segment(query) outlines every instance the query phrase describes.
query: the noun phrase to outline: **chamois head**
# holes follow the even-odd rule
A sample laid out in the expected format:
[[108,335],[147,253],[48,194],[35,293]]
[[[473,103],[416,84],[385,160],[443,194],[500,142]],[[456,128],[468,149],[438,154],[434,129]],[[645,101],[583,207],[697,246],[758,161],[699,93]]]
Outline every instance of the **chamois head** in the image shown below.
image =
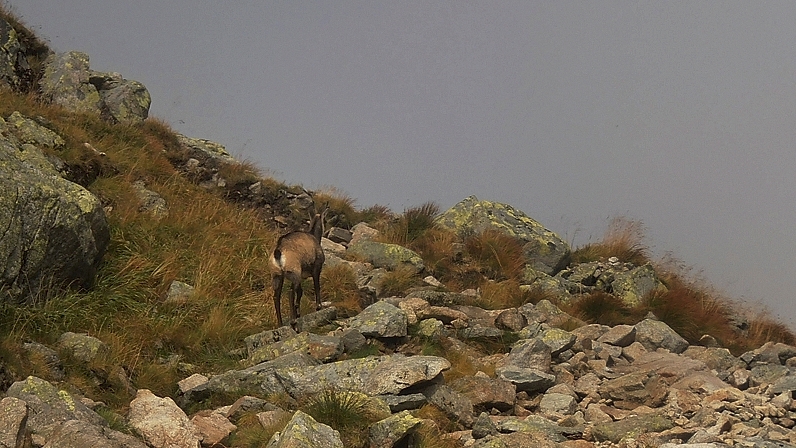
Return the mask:
[[281,294],[285,279],[291,282],[290,302],[291,320],[298,319],[300,302],[303,292],[301,285],[302,279],[312,276],[314,286],[316,309],[321,309],[320,288],[320,276],[325,258],[321,245],[321,241],[325,228],[324,221],[328,208],[328,203],[320,212],[314,211],[314,205],[311,215],[309,231],[294,231],[280,237],[270,258],[271,263],[275,310],[279,326],[283,325],[281,313]]

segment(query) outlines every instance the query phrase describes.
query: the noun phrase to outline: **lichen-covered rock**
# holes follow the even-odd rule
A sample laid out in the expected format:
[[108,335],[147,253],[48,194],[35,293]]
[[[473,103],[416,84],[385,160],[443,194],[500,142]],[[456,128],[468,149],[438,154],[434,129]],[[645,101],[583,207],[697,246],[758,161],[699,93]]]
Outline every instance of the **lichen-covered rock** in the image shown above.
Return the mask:
[[535,392],[543,392],[555,384],[555,376],[533,368],[526,368],[509,365],[496,368],[496,373],[499,378],[513,383],[518,391]]
[[185,448],[200,448],[200,436],[194,425],[172,399],[167,397],[163,398],[158,397],[148,390],[142,389],[137,392],[136,397],[130,404],[129,414],[128,418],[130,426],[134,428],[150,446],[156,447]]
[[253,365],[272,360],[289,353],[299,351],[306,353],[321,362],[328,362],[336,360],[343,352],[343,346],[342,341],[339,337],[319,335],[303,332],[297,336],[256,349],[250,356],[248,362]]
[[539,408],[542,413],[549,414],[571,415],[575,413],[578,404],[576,398],[568,394],[556,393],[545,393],[542,398],[539,405]]
[[133,187],[140,204],[139,211],[150,214],[155,220],[160,220],[167,217],[169,213],[169,209],[165,200],[157,193],[151,190],[147,189],[144,182],[139,180],[133,183]]
[[435,356],[414,356],[406,357],[402,355],[392,355],[387,362],[381,363],[371,372],[365,384],[364,392],[370,395],[397,394],[410,387],[434,380],[444,371],[450,369],[451,365],[447,359]]
[[646,414],[648,415],[633,416],[614,422],[608,422],[595,425],[592,429],[592,435],[594,439],[600,442],[611,441],[609,442],[618,443],[625,438],[635,438],[639,435],[648,432],[660,432],[671,428],[675,425],[669,418],[664,415],[656,414]]
[[663,322],[651,319],[645,319],[635,325],[636,335],[635,339],[644,346],[647,350],[654,351],[659,348],[664,348],[673,353],[681,353],[687,349],[689,345],[688,342]]
[[96,338],[83,333],[66,332],[59,337],[58,343],[59,347],[69,352],[74,359],[87,363],[93,360],[99,356],[110,352],[109,346],[100,340]]
[[[231,370],[214,376],[207,381],[185,391],[180,400],[181,406],[188,406],[206,400],[216,394],[227,395],[231,393],[243,395],[254,395],[285,394],[287,385],[283,385],[283,380],[277,375],[277,371],[289,371],[294,368],[299,372],[305,372],[318,365],[318,361],[305,353],[297,351],[269,361],[241,370]],[[295,391],[297,395],[301,395],[301,391]]]
[[552,275],[558,272],[569,262],[570,252],[569,245],[557,235],[520,211],[506,204],[479,200],[474,196],[470,196],[440,215],[436,220],[436,224],[453,231],[462,236],[481,233],[488,230],[494,230],[516,238],[524,244],[523,248],[527,263],[533,269]]
[[523,368],[533,368],[549,374],[551,370],[551,347],[539,338],[521,339],[515,343],[502,364]]
[[468,397],[443,384],[434,384],[422,392],[427,397],[428,401],[442,411],[449,419],[462,425],[467,428],[471,428],[475,419],[473,413],[473,405]]
[[48,429],[47,442],[42,448],[83,448],[87,447],[98,448],[148,448],[145,443],[131,435],[118,432],[107,427],[76,420],[67,420]]
[[21,143],[31,144],[39,148],[46,147],[55,149],[59,149],[65,145],[65,141],[60,135],[44,126],[31,119],[24,116],[19,112],[15,111],[5,120],[8,128]]
[[24,54],[21,50],[21,46],[16,32],[10,24],[0,17],[0,87],[4,86],[16,89],[20,87],[20,77],[18,71],[18,67],[23,64],[27,65]]
[[366,336],[382,338],[402,337],[407,335],[407,329],[408,321],[406,313],[401,309],[390,304],[385,301],[379,301],[364,309],[361,313],[349,320],[350,327],[356,329],[362,334]]
[[13,397],[25,401],[30,413],[26,426],[34,433],[43,431],[51,425],[69,420],[80,420],[99,426],[105,422],[101,417],[66,391],[60,390],[50,383],[37,377],[29,376],[25,380],[13,383],[6,393],[7,397]]
[[644,265],[637,267],[627,272],[616,274],[611,284],[611,290],[615,296],[619,297],[623,302],[629,306],[637,306],[645,296],[656,290],[665,290],[665,286],[660,282],[653,268],[649,263]]
[[97,87],[105,109],[113,122],[124,124],[135,124],[143,122],[148,116],[148,112],[151,104],[151,98],[149,92],[143,84],[137,81],[124,79],[119,73],[95,73],[90,80]]
[[123,79],[120,74],[96,72],[90,69],[89,56],[84,53],[73,51],[66,53],[52,53],[44,62],[44,71],[40,82],[42,97],[46,100],[72,111],[95,113],[112,122],[127,124],[135,124],[140,123],[147,118],[151,100],[148,90],[140,82]]
[[550,347],[551,353],[552,356],[556,356],[572,347],[576,341],[576,336],[570,332],[557,328],[552,328],[543,332],[540,338],[544,343]]
[[421,425],[422,420],[413,416],[407,411],[402,412],[392,415],[371,425],[369,429],[369,435],[368,440],[369,446],[373,448],[392,447],[408,437]]
[[6,447],[13,448],[22,447],[25,441],[25,427],[28,416],[28,410],[26,404],[23,400],[12,397],[7,397],[0,400],[0,447]]
[[343,444],[340,438],[339,432],[324,424],[318,422],[308,415],[301,411],[296,411],[292,418],[280,433],[275,433],[269,441],[265,448],[315,448],[319,447],[338,448],[343,448]]
[[212,167],[216,166],[220,163],[229,164],[237,164],[238,162],[228,153],[223,145],[209,140],[189,137],[176,133],[179,142],[188,152],[189,157],[197,159],[203,163]]
[[422,259],[418,254],[412,250],[396,244],[384,243],[367,240],[361,240],[350,245],[347,252],[356,256],[361,257],[375,267],[391,270],[395,270],[404,267],[411,269],[415,273],[419,273],[426,269]]
[[[542,436],[548,441],[562,442],[579,434],[583,430],[576,427],[567,427],[561,426],[541,416],[535,415],[531,415],[526,418],[520,419],[516,417],[507,418],[499,422],[496,426],[499,432],[504,433],[529,433]],[[530,445],[510,445],[513,446],[547,446],[537,442]]]
[[88,112],[99,113],[102,106],[102,101],[99,93],[94,85],[90,83],[91,72],[89,64],[89,56],[85,53],[73,51],[68,53],[52,54],[44,61],[44,71],[40,83],[42,95],[44,99],[70,110],[78,112]]
[[69,284],[86,288],[91,286],[98,266],[110,240],[109,229],[101,203],[95,196],[80,186],[59,177],[55,171],[45,172],[25,161],[21,156],[20,150],[7,139],[0,137],[0,228],[4,229],[3,237],[0,241],[0,290],[5,290],[6,298],[18,301],[33,300],[38,297],[42,288],[54,285]]

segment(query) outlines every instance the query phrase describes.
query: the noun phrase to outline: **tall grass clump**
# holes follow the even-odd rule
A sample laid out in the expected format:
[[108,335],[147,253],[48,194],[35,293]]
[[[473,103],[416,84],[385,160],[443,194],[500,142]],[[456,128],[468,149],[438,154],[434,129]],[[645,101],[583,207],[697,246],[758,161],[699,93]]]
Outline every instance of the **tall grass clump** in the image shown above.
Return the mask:
[[569,314],[586,322],[613,326],[621,324],[633,324],[637,323],[639,319],[638,312],[624,303],[620,298],[605,292],[597,291],[583,296],[565,305],[562,305],[563,310]]
[[338,314],[342,316],[352,316],[361,311],[362,307],[356,276],[352,269],[347,265],[342,263],[337,265],[331,266],[324,268],[321,274],[322,294],[322,300],[330,302],[338,309]]
[[485,277],[495,280],[519,280],[523,274],[526,262],[521,243],[516,238],[494,230],[487,230],[479,234],[471,236],[465,239],[464,243],[466,254],[470,259],[479,266],[482,273]]
[[367,445],[368,432],[367,428],[373,423],[388,416],[378,411],[373,405],[370,398],[366,395],[359,392],[333,389],[326,389],[305,399],[304,403],[299,407],[305,412],[319,422],[326,424],[340,432],[341,439],[345,447],[363,447]]
[[434,219],[439,213],[439,206],[432,202],[428,202],[417,207],[413,207],[405,210],[404,213],[394,219],[382,228],[380,238],[385,242],[412,248],[412,243],[422,237],[425,232],[434,227]]
[[611,257],[617,257],[620,261],[640,265],[650,262],[650,249],[646,242],[646,228],[641,221],[630,220],[624,217],[616,217],[611,220],[601,241],[587,244],[575,250],[572,255],[572,260],[574,264],[605,260]]

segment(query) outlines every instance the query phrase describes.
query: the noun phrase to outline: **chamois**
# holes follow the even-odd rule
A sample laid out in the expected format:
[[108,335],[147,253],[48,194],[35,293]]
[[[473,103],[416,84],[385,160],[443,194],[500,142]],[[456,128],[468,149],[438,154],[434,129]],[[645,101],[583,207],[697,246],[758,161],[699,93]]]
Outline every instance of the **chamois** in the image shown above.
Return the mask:
[[324,253],[321,246],[321,239],[324,232],[324,219],[328,208],[328,204],[321,213],[314,212],[311,220],[309,231],[294,231],[279,237],[270,259],[271,263],[274,306],[278,323],[281,328],[283,324],[281,313],[281,294],[285,279],[291,281],[290,304],[291,320],[295,321],[298,317],[301,298],[303,294],[301,283],[303,279],[312,275],[314,286],[316,310],[321,309],[320,284],[320,275],[325,259]]

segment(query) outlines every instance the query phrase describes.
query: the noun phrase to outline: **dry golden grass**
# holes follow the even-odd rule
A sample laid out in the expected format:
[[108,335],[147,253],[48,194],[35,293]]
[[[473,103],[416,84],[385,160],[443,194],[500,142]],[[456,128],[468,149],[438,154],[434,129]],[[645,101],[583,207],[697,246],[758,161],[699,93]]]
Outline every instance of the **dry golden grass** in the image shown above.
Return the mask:
[[515,238],[497,231],[488,230],[480,234],[469,237],[464,242],[467,257],[479,266],[483,275],[494,280],[520,279],[523,274],[525,266],[525,258],[521,243]]
[[500,282],[484,282],[481,286],[481,294],[475,305],[488,309],[494,310],[518,307],[530,302],[536,297],[535,291],[522,290],[518,281],[514,280],[507,280]]
[[405,267],[400,267],[392,271],[387,272],[381,279],[379,284],[381,296],[387,296],[398,295],[405,291],[410,287],[415,285],[418,280],[413,268],[407,266]]
[[632,220],[622,217],[612,218],[601,242],[591,243],[575,250],[572,255],[573,263],[580,263],[603,260],[616,256],[620,261],[641,265],[649,262],[649,248],[646,242],[646,229],[642,222]]
[[338,188],[327,186],[318,190],[313,193],[313,198],[317,207],[327,203],[335,218],[334,222],[327,223],[327,230],[331,225],[345,228],[349,228],[361,221],[359,214],[355,208],[355,200]]
[[421,236],[413,241],[409,248],[418,253],[423,259],[427,270],[438,279],[447,279],[451,277],[455,269],[455,265],[458,261],[460,254],[456,250],[457,239],[454,233],[446,229],[430,228],[424,232]]
[[261,424],[256,414],[250,413],[243,415],[236,423],[237,429],[231,437],[229,443],[229,448],[260,448],[264,446],[276,432],[282,431],[289,421],[292,416],[289,412],[279,414],[279,417],[266,427]]
[[322,293],[322,300],[331,302],[337,308],[339,316],[352,316],[357,314],[362,308],[359,290],[356,281],[356,277],[352,269],[348,265],[342,264],[324,268],[321,275]]
[[630,308],[625,305],[622,300],[610,294],[603,292],[596,292],[583,296],[567,304],[561,305],[562,310],[575,317],[589,323],[597,323],[612,326],[620,324],[633,324],[638,321],[637,314]]
[[424,233],[434,228],[434,219],[439,213],[439,206],[432,202],[428,202],[417,207],[413,207],[405,210],[404,213],[384,225],[381,226],[379,240],[388,243],[396,244],[411,248],[413,243],[424,235]]

